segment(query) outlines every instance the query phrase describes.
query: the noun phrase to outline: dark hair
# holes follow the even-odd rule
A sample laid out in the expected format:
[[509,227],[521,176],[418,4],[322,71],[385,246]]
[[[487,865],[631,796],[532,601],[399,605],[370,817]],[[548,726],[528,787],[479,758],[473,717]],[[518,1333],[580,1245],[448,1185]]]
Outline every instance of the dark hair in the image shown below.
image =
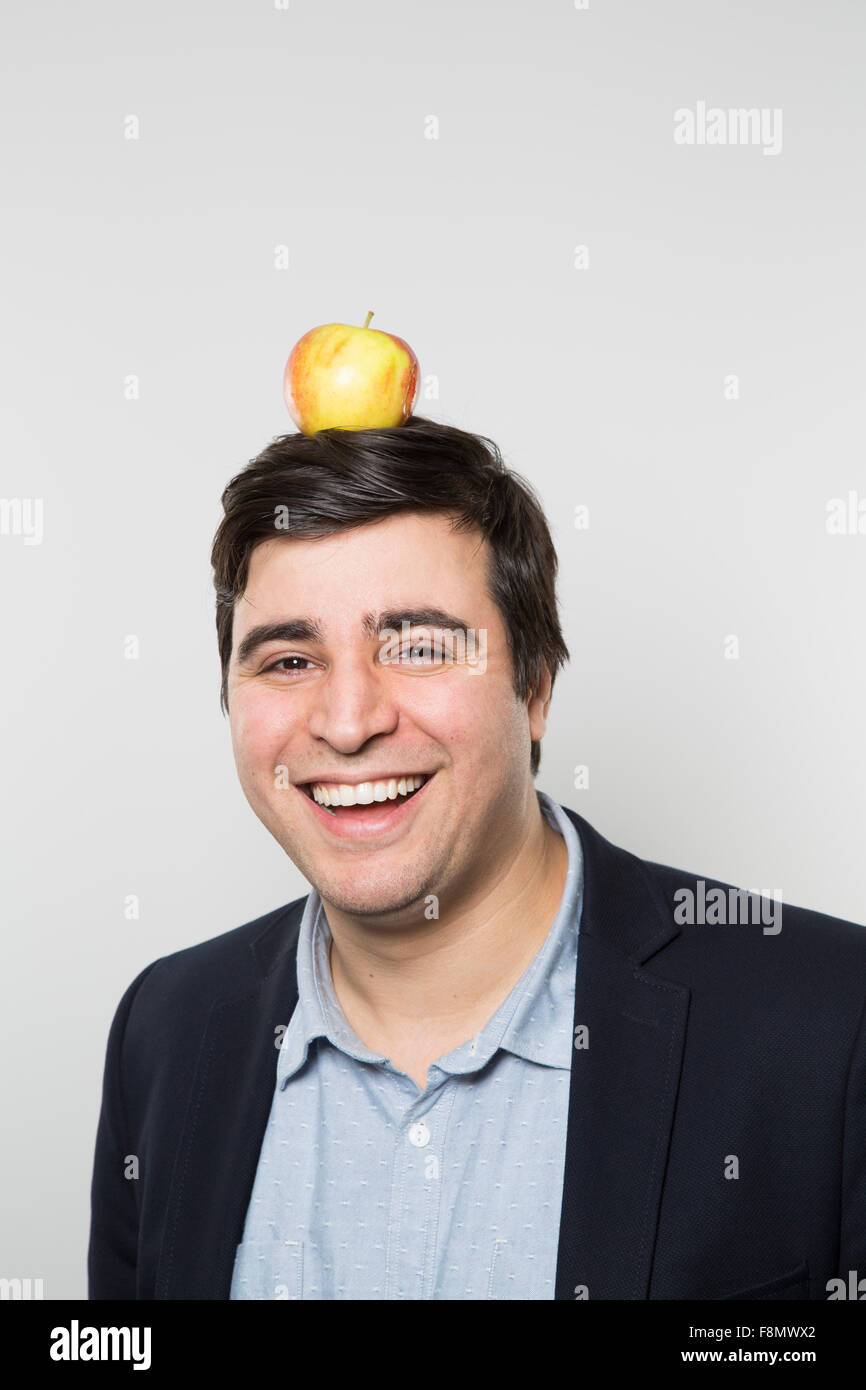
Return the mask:
[[[570,658],[559,623],[556,593],[557,557],[542,506],[528,481],[504,466],[499,448],[489,438],[413,415],[404,425],[360,430],[325,429],[309,436],[298,433],[278,437],[229,482],[222,495],[224,515],[214,538],[211,557],[216,595],[216,622],[222,673],[220,708],[227,712],[234,605],[246,588],[251,551],[258,543],[276,536],[314,538],[379,520],[403,512],[450,513],[455,532],[478,528],[491,548],[487,588],[503,619],[511,652],[516,695],[522,702],[536,689],[545,664],[554,682],[559,667]],[[540,742],[532,740],[530,766],[534,778],[540,765]],[[287,519],[285,530],[276,526],[278,508]]]

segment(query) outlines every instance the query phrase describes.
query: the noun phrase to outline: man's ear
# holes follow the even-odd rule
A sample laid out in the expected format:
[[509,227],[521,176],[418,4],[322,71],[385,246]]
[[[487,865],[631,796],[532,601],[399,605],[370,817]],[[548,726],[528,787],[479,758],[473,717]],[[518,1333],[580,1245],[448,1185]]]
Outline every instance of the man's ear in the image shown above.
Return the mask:
[[546,665],[542,664],[541,675],[533,693],[529,698],[527,707],[529,716],[530,736],[532,741],[540,741],[546,730],[547,718],[552,696],[552,681],[549,670]]

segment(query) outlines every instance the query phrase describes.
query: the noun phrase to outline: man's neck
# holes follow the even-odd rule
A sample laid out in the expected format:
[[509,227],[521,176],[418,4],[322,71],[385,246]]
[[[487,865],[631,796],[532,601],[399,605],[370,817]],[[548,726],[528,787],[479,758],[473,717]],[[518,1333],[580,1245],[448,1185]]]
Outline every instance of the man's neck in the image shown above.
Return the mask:
[[429,1062],[477,1034],[510,992],[546,939],[562,900],[569,856],[564,838],[547,823],[533,797],[539,817],[531,819],[515,855],[462,912],[449,911],[442,920],[395,932],[371,931],[339,914],[327,915],[333,936],[330,959],[335,994],[350,1026],[366,1046],[393,1059],[418,1080]]

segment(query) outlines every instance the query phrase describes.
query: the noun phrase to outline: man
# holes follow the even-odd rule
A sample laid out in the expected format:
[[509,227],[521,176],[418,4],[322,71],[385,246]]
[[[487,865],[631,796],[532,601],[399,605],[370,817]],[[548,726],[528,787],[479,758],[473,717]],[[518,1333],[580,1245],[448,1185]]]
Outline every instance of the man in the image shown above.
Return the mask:
[[223,690],[240,782],[253,810],[312,886],[311,894],[237,929],[152,963],[127,989],[110,1030],[92,1190],[91,1299],[826,1299],[829,1280],[866,1269],[866,933],[861,926],[750,896],[629,854],[533,787],[556,674],[568,654],[557,617],[555,551],[538,499],[485,438],[414,417],[404,427],[279,438],[229,484],[213,551]]

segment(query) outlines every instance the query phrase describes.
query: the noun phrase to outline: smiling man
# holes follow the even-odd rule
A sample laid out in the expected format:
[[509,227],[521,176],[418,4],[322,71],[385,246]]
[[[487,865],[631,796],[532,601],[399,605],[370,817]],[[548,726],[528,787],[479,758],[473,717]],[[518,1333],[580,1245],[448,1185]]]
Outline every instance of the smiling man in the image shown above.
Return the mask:
[[[866,1263],[866,931],[797,907],[768,932],[761,910],[719,923],[724,886],[633,857],[534,786],[555,678],[568,655],[557,615],[555,550],[538,499],[487,439],[415,417],[399,428],[283,436],[228,484],[213,552],[222,689],[240,782],[252,809],[312,887],[309,894],[251,923],[148,965],[123,996],[109,1038],[92,1188],[90,1298],[349,1299],[823,1298],[830,1279]],[[682,915],[683,896],[717,908],[704,922]]]

